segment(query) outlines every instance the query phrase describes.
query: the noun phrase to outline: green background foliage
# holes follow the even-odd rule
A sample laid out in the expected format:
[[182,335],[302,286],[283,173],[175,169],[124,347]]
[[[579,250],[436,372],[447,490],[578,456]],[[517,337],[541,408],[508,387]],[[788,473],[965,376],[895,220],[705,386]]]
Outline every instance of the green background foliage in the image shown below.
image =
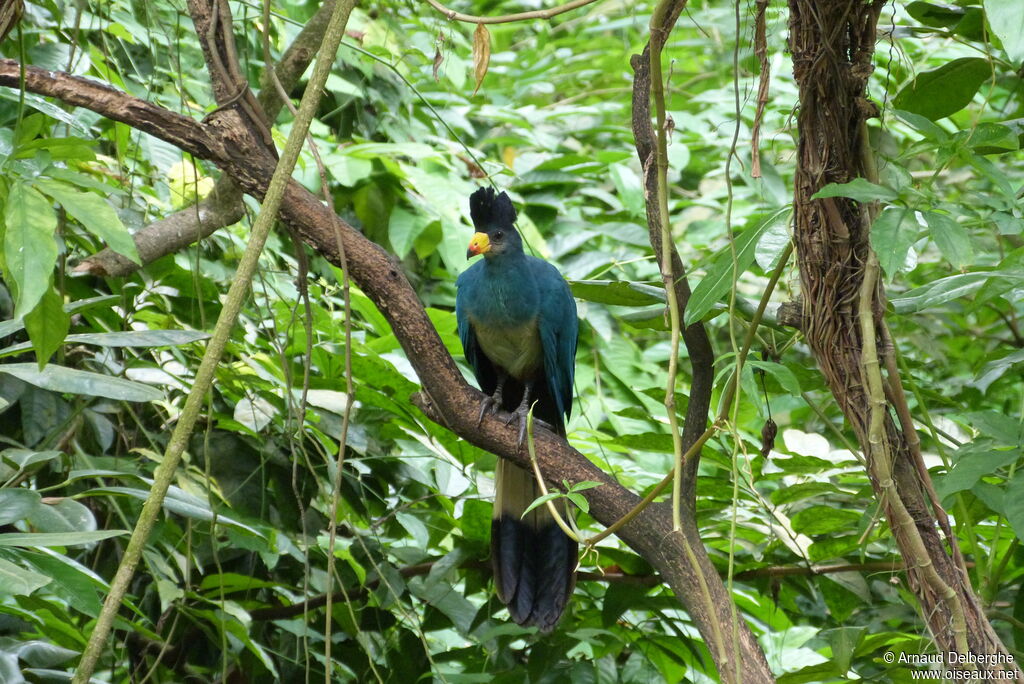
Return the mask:
[[[382,314],[354,287],[346,321],[340,272],[311,254],[308,318],[296,286],[296,245],[284,231],[271,236],[251,295],[116,627],[118,637],[102,665],[110,681],[213,681],[242,675],[252,681],[323,679],[328,667],[337,681],[584,682],[714,681],[710,654],[676,599],[661,584],[623,581],[620,575],[650,576],[650,564],[610,537],[580,561],[584,577],[558,630],[545,638],[508,622],[486,570],[494,457],[458,439],[409,403],[419,383]],[[606,1],[545,21],[492,25],[489,72],[473,95],[472,26],[450,22],[424,4],[391,1],[355,9],[313,129],[337,213],[399,258],[448,349],[462,363],[452,309],[455,277],[466,265],[469,193],[488,178],[513,197],[528,248],[558,265],[578,297],[581,335],[570,442],[627,487],[643,494],[671,469],[672,445],[662,404],[669,350],[660,277],[648,243],[642,186],[630,128],[630,55],[644,48],[649,8]],[[64,681],[86,641],[181,406],[249,232],[252,200],[242,221],[122,279],[75,275],[73,266],[106,245],[137,262],[131,234],[206,195],[218,173],[165,143],[87,111],[0,88],[0,268],[0,681]],[[1021,216],[1024,19],[1019,0],[893,3],[884,13],[869,95],[884,113],[870,127],[881,168],[880,185],[858,180],[819,193],[887,204],[870,233],[887,278],[891,325],[928,465],[971,567],[971,579],[1010,652],[1024,654],[1022,437],[1024,433],[1024,221]],[[758,333],[759,360],[744,367],[739,412],[706,448],[697,487],[699,521],[705,543],[781,681],[909,680],[908,666],[883,662],[883,652],[925,653],[931,646],[891,538],[852,440],[798,333],[770,323]],[[751,142],[759,68],[753,52],[751,7],[692,1],[667,46],[671,226],[695,291],[686,318],[709,324],[722,388],[742,329],[789,237],[797,97],[786,52],[785,7],[767,11],[771,89],[760,131],[761,178],[751,178]],[[0,47],[4,56],[82,75],[198,119],[214,107],[198,42],[182,2],[27,2],[23,20]],[[231,3],[242,66],[253,85],[263,70],[260,28],[268,30],[275,59],[291,43],[318,3],[280,0],[269,26],[261,27],[259,3]],[[326,591],[328,530],[337,521],[336,582],[350,597],[333,604],[332,661],[324,663],[324,610],[281,611]],[[332,484],[345,409],[350,408],[339,508],[332,510]],[[321,178],[307,149],[295,177],[317,192]],[[457,7],[480,15],[521,11],[517,3],[502,1]],[[800,278],[790,265],[772,301],[796,297]],[[761,426],[770,414],[780,435],[768,457],[761,454]],[[849,565],[841,573],[780,575],[770,569]],[[345,326],[350,326],[353,393],[345,393]],[[683,362],[678,411],[686,413],[687,364]],[[291,127],[287,112],[274,125],[279,145]],[[599,529],[581,512],[585,533]]]

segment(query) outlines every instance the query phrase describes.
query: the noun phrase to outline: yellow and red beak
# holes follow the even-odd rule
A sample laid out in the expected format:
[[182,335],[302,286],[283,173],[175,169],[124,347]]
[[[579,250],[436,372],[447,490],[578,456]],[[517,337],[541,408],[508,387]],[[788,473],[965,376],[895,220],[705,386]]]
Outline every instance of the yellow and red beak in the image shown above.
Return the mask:
[[482,232],[478,232],[473,235],[468,247],[467,254],[467,259],[480,254],[485,254],[490,251],[491,247],[490,241],[488,235]]

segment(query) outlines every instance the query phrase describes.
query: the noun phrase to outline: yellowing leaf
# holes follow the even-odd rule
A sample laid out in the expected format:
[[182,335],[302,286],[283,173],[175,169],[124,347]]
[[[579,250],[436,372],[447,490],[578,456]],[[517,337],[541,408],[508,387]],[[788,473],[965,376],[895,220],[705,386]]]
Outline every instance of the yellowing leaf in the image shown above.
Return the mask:
[[172,206],[177,209],[190,205],[204,198],[212,191],[214,183],[213,179],[207,176],[201,175],[201,171],[193,164],[185,159],[173,165],[168,172],[168,179],[171,192]]
[[479,23],[474,33],[473,44],[473,58],[475,81],[474,95],[478,91],[488,70],[490,55],[490,37],[489,32],[484,24]]

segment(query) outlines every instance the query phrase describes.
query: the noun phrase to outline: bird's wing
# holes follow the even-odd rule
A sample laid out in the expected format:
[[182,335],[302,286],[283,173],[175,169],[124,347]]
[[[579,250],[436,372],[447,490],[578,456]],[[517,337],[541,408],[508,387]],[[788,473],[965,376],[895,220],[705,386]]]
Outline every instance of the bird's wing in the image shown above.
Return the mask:
[[495,391],[497,384],[497,374],[490,360],[481,350],[471,323],[469,319],[468,304],[472,292],[477,285],[480,274],[479,263],[472,266],[461,274],[457,280],[456,308],[457,329],[464,352],[466,358],[482,391],[489,395]]
[[567,283],[559,271],[553,265],[536,258],[533,262],[534,274],[540,296],[539,331],[543,348],[545,379],[557,406],[558,412],[568,418],[572,408],[574,371],[578,332],[578,322],[575,301]]

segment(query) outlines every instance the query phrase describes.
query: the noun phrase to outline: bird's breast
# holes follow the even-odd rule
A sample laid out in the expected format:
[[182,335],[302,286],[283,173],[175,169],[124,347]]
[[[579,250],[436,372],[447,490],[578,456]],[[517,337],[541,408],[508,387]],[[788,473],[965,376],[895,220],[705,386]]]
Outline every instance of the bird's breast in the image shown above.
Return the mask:
[[543,366],[543,352],[536,317],[522,324],[511,326],[496,326],[483,324],[470,318],[479,345],[488,358],[501,367],[509,374],[518,379],[525,379],[535,374]]

